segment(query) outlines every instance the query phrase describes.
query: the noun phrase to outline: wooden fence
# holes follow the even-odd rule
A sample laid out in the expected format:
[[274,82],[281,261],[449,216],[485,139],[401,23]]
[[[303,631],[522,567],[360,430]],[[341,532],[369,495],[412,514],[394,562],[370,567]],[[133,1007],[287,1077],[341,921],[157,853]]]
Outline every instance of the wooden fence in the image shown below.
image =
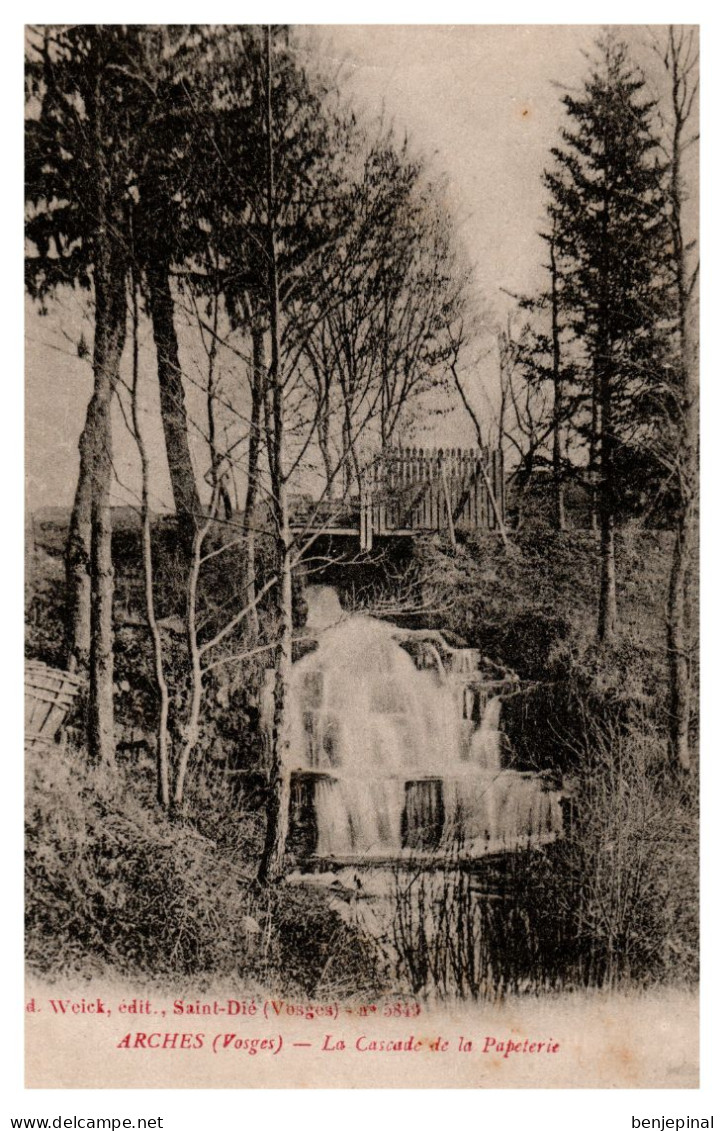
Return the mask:
[[50,748],[54,746],[58,732],[78,692],[82,682],[77,675],[50,667],[40,661],[27,660],[25,664],[25,743],[28,748],[41,747]]
[[504,531],[505,515],[505,485],[502,452],[496,449],[437,449],[401,448],[381,456],[364,470],[360,506],[360,545],[363,550],[370,550],[375,535],[408,535],[418,532],[447,531],[454,542],[456,530]]

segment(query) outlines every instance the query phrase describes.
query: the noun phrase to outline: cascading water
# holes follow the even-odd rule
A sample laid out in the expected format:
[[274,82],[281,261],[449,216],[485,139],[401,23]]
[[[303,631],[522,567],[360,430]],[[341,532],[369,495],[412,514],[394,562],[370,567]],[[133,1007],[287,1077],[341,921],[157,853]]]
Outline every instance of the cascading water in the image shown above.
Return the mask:
[[306,819],[312,830],[308,852],[327,859],[391,859],[409,851],[443,853],[453,847],[472,856],[554,839],[561,831],[562,821],[558,795],[546,789],[538,776],[500,768],[500,701],[480,671],[480,657],[473,649],[452,649],[442,638],[401,632],[393,625],[365,615],[344,615],[334,590],[323,585],[307,589],[308,626],[318,637],[318,647],[293,666],[291,692],[291,724],[292,826]]

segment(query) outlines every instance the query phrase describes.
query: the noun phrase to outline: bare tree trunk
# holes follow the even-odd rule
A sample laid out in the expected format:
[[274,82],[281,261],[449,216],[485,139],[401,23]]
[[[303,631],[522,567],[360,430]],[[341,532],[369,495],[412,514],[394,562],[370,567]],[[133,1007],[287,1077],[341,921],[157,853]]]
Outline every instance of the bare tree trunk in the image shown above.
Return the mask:
[[66,593],[65,632],[66,663],[69,670],[87,669],[90,661],[90,610],[91,588],[90,560],[92,477],[92,437],[94,426],[95,405],[92,399],[88,407],[85,424],[79,440],[80,465],[65,554]]
[[162,638],[156,619],[153,584],[152,539],[150,512],[147,502],[143,506],[142,529],[142,548],[144,575],[144,584],[147,620],[152,643],[154,662],[154,670],[159,698],[159,714],[157,728],[156,768],[157,774],[157,797],[159,802],[165,809],[169,808],[170,800],[168,735],[169,693],[164,668]]
[[142,485],[141,518],[141,537],[146,615],[153,654],[154,672],[159,702],[156,757],[157,799],[164,809],[169,809],[170,799],[168,737],[169,692],[165,675],[162,640],[155,609],[152,549],[151,512],[149,499],[150,483],[148,456],[140,425],[138,405],[139,359],[138,332],[138,287],[134,277],[132,297],[133,356],[132,371],[132,425],[141,463]]
[[[602,504],[601,511],[601,566],[598,631],[600,641],[609,641],[615,634],[618,627],[615,552],[615,521],[609,508]],[[606,494],[605,489],[602,494]]]
[[670,707],[669,747],[674,766],[687,772],[690,768],[691,762],[689,737],[691,705],[690,630],[688,622],[690,575],[695,561],[697,537],[696,530],[698,487],[698,396],[696,362],[690,342],[689,319],[690,294],[685,276],[683,239],[680,248],[678,275],[678,325],[683,383],[683,393],[679,431],[679,505],[677,514],[667,608],[667,642],[669,662]]
[[334,468],[331,449],[330,428],[329,418],[325,412],[320,419],[318,427],[319,445],[324,467],[325,475],[325,494],[330,495],[334,488]]
[[689,772],[691,765],[689,734],[691,709],[691,681],[689,631],[687,622],[689,573],[694,556],[696,541],[694,509],[690,503],[683,503],[675,535],[668,596],[667,639],[670,696],[669,715],[669,745],[673,766],[681,770]]
[[689,291],[685,276],[684,250],[682,241],[678,278],[679,304],[679,333],[683,382],[683,403],[681,407],[679,466],[679,491],[680,497],[676,526],[668,598],[667,621],[667,642],[669,662],[670,706],[669,746],[673,765],[687,772],[691,765],[689,733],[691,709],[690,630],[688,622],[690,577],[695,559],[697,538],[696,529],[698,490],[698,395],[696,361],[691,347],[689,328]]
[[182,374],[179,360],[178,343],[174,321],[174,307],[170,284],[170,264],[162,259],[154,258],[145,263],[145,271],[148,288],[148,300],[156,348],[161,411],[169,470],[174,501],[181,531],[190,540],[200,509],[199,499],[190,451]]
[[555,494],[556,530],[562,531],[566,530],[566,516],[561,451],[561,430],[563,415],[563,394],[561,376],[561,365],[558,282],[558,272],[555,246],[556,229],[555,224],[549,241],[551,284],[551,328],[553,393],[554,397],[553,412],[553,471]]
[[343,424],[344,472],[344,496],[348,495],[355,485],[361,496],[362,489],[362,474],[358,456],[356,450],[351,413],[345,397]]
[[601,427],[600,449],[601,469],[601,480],[599,496],[600,534],[601,538],[598,637],[603,642],[610,640],[617,631],[617,606],[615,544],[615,516],[613,492],[612,442],[611,421],[611,395],[609,374],[605,372],[600,376]]
[[117,371],[125,328],[118,327],[107,347],[96,352],[98,367],[96,405],[93,415],[96,441],[93,462],[91,512],[91,533],[90,672],[88,726],[89,757],[99,762],[112,763],[115,755],[113,689],[113,595],[112,528],[110,493],[112,468],[110,403],[112,382],[108,372],[113,366]]
[[272,740],[272,755],[269,776],[269,795],[267,805],[267,824],[264,848],[259,870],[259,879],[266,883],[273,882],[280,877],[283,871],[288,822],[290,791],[288,764],[289,737],[288,732],[288,702],[292,661],[292,601],[291,556],[287,542],[283,551],[280,545],[279,552],[282,557],[280,582],[278,587],[281,622],[280,638],[277,651]]
[[215,368],[218,346],[217,338],[219,315],[219,297],[216,293],[213,297],[213,310],[212,331],[207,352],[208,358],[207,385],[207,418],[208,436],[211,464],[211,474],[212,488],[218,488],[226,519],[232,519],[233,509],[224,471],[216,440],[216,393]]
[[529,487],[533,476],[535,455],[537,450],[533,443],[529,442],[529,446],[523,455],[522,462],[522,473],[520,481],[520,487],[524,490]]
[[600,457],[601,414],[599,380],[598,375],[594,373],[591,398],[591,432],[589,446],[589,460],[588,464],[589,476],[590,522],[592,531],[597,531],[599,526],[599,514],[600,506],[599,493]]
[[256,595],[256,540],[257,508],[263,408],[266,386],[264,332],[260,325],[254,325],[251,330],[252,342],[252,365],[251,406],[246,497],[242,522],[243,553],[245,557],[244,602],[251,606],[246,628],[247,642],[252,643],[258,639],[259,631],[258,609],[254,600]]
[[362,479],[359,461],[356,450],[352,415],[353,385],[345,379],[340,371],[339,377],[342,396],[342,445],[343,463],[342,468],[343,494],[346,499],[355,484],[360,492]]
[[267,153],[267,237],[269,322],[271,350],[269,377],[273,416],[273,442],[270,449],[271,478],[277,528],[278,604],[279,643],[277,648],[272,745],[265,842],[258,875],[262,883],[274,882],[283,874],[289,806],[289,782],[288,759],[289,737],[288,703],[292,658],[292,567],[286,480],[284,468],[285,443],[284,428],[283,380],[280,365],[279,289],[275,221],[276,198],[272,114],[271,27],[266,27],[266,78],[265,120]]
[[698,53],[695,48],[696,30],[676,28],[669,26],[666,49],[660,55],[670,76],[673,125],[670,156],[671,196],[671,223],[677,306],[677,325],[682,383],[681,415],[676,432],[678,440],[679,498],[667,606],[667,641],[669,668],[669,746],[671,762],[675,769],[688,772],[691,766],[690,721],[692,702],[692,683],[690,659],[689,590],[696,557],[698,484],[698,372],[690,325],[693,295],[699,268],[689,272],[682,214],[684,191],[681,156],[697,135],[691,135],[691,126],[695,128],[694,103],[698,88]]
[[613,346],[609,320],[609,212],[606,198],[602,218],[602,261],[598,310],[599,327],[596,354],[594,362],[593,417],[592,438],[597,444],[600,461],[600,482],[598,502],[598,513],[600,517],[600,571],[598,637],[602,643],[610,641],[617,631],[617,605],[615,543],[614,470],[613,466],[612,367]]
[[[510,334],[500,330],[497,337],[499,358],[498,366],[499,370],[500,404],[497,425],[497,447],[502,452],[505,439],[505,422],[510,375],[509,368]],[[508,324],[508,332],[510,327],[510,318]]]
[[191,689],[183,743],[177,766],[173,795],[173,809],[178,810],[183,804],[186,778],[190,760],[198,741],[201,706],[203,691],[203,678],[196,620],[199,578],[201,566],[201,554],[204,541],[209,529],[216,508],[217,496],[215,491],[209,516],[203,527],[196,529],[193,538],[187,588],[186,614],[187,646],[190,669]]
[[88,108],[93,131],[96,185],[96,220],[94,276],[95,317],[93,362],[94,388],[88,410],[81,452],[81,476],[90,474],[90,678],[87,726],[89,754],[95,761],[111,764],[115,757],[113,682],[113,593],[112,526],[110,499],[112,468],[111,402],[119,377],[120,363],[126,336],[126,248],[124,242],[124,214],[119,201],[120,191],[114,175],[107,165],[103,93],[99,70]]
[[94,371],[94,391],[88,413],[91,428],[92,446],[89,453],[91,462],[90,627],[90,686],[88,724],[89,755],[95,760],[111,763],[115,755],[113,692],[113,596],[112,521],[110,503],[112,457],[111,400],[117,384],[126,331],[126,295],[124,266],[101,230],[95,276],[96,322],[93,365]]
[[325,472],[325,492],[328,496],[334,490],[334,464],[332,456],[330,429],[330,415],[331,411],[330,394],[331,379],[328,372],[317,374],[318,392],[321,407],[317,427],[318,441]]

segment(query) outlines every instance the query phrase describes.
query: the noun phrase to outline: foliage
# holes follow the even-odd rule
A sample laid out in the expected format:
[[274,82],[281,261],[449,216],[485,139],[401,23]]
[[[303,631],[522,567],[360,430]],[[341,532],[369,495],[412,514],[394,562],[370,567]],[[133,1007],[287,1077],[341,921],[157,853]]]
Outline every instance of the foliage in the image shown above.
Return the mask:
[[475,870],[457,865],[454,851],[446,872],[398,873],[395,895],[394,946],[398,968],[413,992],[429,996],[475,998],[496,1001],[511,993],[543,993],[564,990],[696,983],[698,968],[698,855],[696,811],[691,791],[666,773],[666,744],[643,722],[638,729],[590,726],[577,760],[579,769],[571,802],[574,811],[566,838],[551,848],[522,850]]
[[170,988],[192,977],[197,985],[229,978],[241,987],[310,994],[334,992],[337,986],[329,968],[344,962],[344,976],[363,984],[376,976],[365,944],[327,908],[324,897],[285,889],[261,891],[251,879],[262,833],[258,817],[239,807],[228,787],[211,774],[194,799],[198,819],[171,824],[154,805],[153,767],[141,759],[116,768],[91,768],[84,757],[57,751],[50,754],[29,753],[27,767],[26,881],[26,941],[29,967],[47,975],[120,973],[141,982],[153,980]]
[[340,201],[342,232],[328,260],[319,302],[302,316],[306,355],[320,396],[325,402],[326,431],[319,436],[326,466],[332,466],[331,452],[341,444],[352,449],[357,476],[361,454],[379,449],[365,418],[379,427],[379,446],[388,447],[420,396],[433,391],[448,380],[447,368],[454,354],[455,338],[451,328],[466,306],[465,278],[445,202],[444,185],[429,180],[423,159],[412,157],[407,142],[397,148],[391,133],[368,151],[361,174],[349,183]]
[[568,391],[578,403],[578,428],[588,443],[601,446],[594,462],[603,479],[602,502],[621,516],[639,512],[644,494],[649,502],[661,481],[662,469],[652,457],[653,438],[661,426],[664,379],[671,348],[672,270],[668,241],[666,170],[660,159],[659,141],[654,128],[655,103],[646,96],[644,76],[632,65],[626,45],[608,31],[601,40],[581,95],[567,94],[562,100],[568,116],[560,147],[553,149],[554,166],[545,175],[554,227],[560,286],[560,304],[572,338],[577,374]]
[[502,724],[517,766],[569,770],[583,729],[591,720],[624,721],[646,711],[655,730],[662,734],[667,724],[666,639],[660,611],[666,595],[672,538],[667,531],[647,531],[633,525],[618,533],[620,632],[605,648],[596,640],[595,611],[598,555],[597,535],[584,529],[565,532],[533,527],[515,534],[506,552],[496,539],[471,537],[453,556],[444,544],[434,539],[416,546],[415,559],[425,582],[424,603],[446,609],[444,616],[430,616],[429,625],[446,630],[521,677],[520,691],[503,700]]
[[666,742],[642,713],[626,725],[594,724],[583,730],[573,803],[574,817],[571,837],[564,844],[563,872],[567,874],[568,896],[566,908],[574,933],[578,972],[583,983],[609,984],[632,979],[644,984],[659,981],[696,980],[698,965],[698,839],[696,795],[691,783],[675,778],[668,772]]
[[548,852],[522,850],[509,853],[501,860],[471,868],[460,861],[453,847],[444,872],[421,869],[418,873],[397,872],[394,897],[393,946],[398,974],[415,994],[445,998],[500,1000],[510,993],[539,992],[562,988],[563,984],[558,967],[566,943],[565,922],[560,918],[554,892],[559,879],[554,857]]

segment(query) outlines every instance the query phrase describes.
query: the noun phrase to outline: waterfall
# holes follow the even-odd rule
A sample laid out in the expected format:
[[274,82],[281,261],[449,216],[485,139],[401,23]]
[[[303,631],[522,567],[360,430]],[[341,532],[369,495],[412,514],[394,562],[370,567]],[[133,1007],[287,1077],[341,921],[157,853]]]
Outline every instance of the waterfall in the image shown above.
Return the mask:
[[491,696],[486,703],[477,728],[471,735],[471,760],[485,769],[495,771],[500,770],[500,747],[501,743],[500,718],[502,704],[499,696]]
[[312,780],[317,855],[326,858],[390,858],[409,850],[435,852],[454,844],[467,851],[481,853],[550,838],[561,831],[559,797],[545,789],[537,776],[500,768],[500,701],[479,672],[480,656],[474,649],[436,649],[434,642],[423,641],[410,652],[400,644],[395,626],[366,615],[344,615],[334,590],[322,585],[307,589],[308,624],[318,636],[318,647],[293,665],[291,692],[291,773]]

